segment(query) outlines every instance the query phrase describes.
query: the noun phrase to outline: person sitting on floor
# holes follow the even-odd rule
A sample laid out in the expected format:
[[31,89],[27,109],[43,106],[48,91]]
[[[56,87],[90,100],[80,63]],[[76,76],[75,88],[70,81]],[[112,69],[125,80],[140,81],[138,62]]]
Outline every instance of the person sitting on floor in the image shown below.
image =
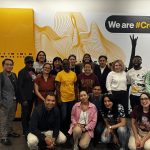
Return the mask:
[[56,102],[55,95],[51,93],[47,95],[45,100],[44,103],[35,108],[32,115],[30,122],[30,132],[27,137],[27,143],[30,149],[31,150],[35,149],[34,150],[39,148],[44,150],[47,148],[49,149],[54,148],[55,144],[61,144],[66,142],[66,136],[61,132],[60,131],[60,115],[58,107],[56,106]]
[[[89,145],[90,142],[94,135],[94,130],[97,120],[97,110],[95,106],[95,105],[88,101],[89,97],[86,91],[81,91],[80,94],[80,102],[77,103],[73,106],[71,116],[71,120],[72,122],[70,128],[68,132],[71,136],[72,132],[73,134],[74,145],[73,150],[78,150],[78,143],[79,141],[79,145],[82,149],[86,149]],[[80,142],[79,140],[80,138]]]

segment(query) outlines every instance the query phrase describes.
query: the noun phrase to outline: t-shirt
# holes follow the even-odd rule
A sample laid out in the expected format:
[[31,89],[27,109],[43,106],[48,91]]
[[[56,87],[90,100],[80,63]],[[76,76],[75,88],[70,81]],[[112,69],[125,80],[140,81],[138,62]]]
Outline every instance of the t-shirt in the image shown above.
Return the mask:
[[[55,90],[55,78],[53,76],[49,76],[47,80],[48,81],[45,81],[42,75],[38,75],[34,82],[38,85],[39,91],[44,98],[46,98],[46,94],[51,91],[54,92]],[[39,101],[43,101],[39,98],[38,99]]]
[[35,70],[36,74],[41,74],[43,70],[43,65],[45,64],[41,64],[38,62],[34,62],[33,67]]
[[128,84],[131,84],[131,94],[136,96],[140,96],[142,92],[146,91],[145,90],[145,78],[147,73],[147,69],[141,68],[140,70],[136,70],[133,68],[131,69],[127,72],[127,76]]
[[66,72],[63,70],[61,71],[57,74],[57,75],[55,79],[55,81],[57,81],[61,83],[60,86],[61,101],[63,102],[67,102],[75,100],[75,92],[74,85],[77,80],[76,74],[72,71]]
[[84,74],[86,73],[82,73],[78,75],[78,81],[77,81],[79,86],[79,90],[81,91],[84,90],[88,93],[92,93],[92,90],[94,86],[95,85],[99,83],[97,76],[93,73],[92,73],[88,76]]
[[115,111],[119,112],[117,113],[119,114],[115,117],[111,110],[109,110],[107,114],[104,114],[103,110],[102,113],[101,111],[103,118],[107,119],[108,123],[111,125],[113,125],[119,123],[119,118],[125,118],[125,116],[124,107],[120,104],[119,103],[117,108],[119,109]]
[[[149,132],[150,130],[150,121],[148,119],[148,113],[144,113],[143,111],[142,116],[142,117],[141,121],[137,121],[137,127],[141,129],[142,131]],[[131,118],[137,119],[138,109],[138,107],[135,107],[131,114]]]

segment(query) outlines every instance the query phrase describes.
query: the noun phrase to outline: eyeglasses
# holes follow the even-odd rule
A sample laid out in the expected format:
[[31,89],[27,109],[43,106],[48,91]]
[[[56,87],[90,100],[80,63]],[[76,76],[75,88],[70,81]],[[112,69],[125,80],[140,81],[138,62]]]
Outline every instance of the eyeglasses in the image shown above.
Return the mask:
[[9,66],[13,66],[13,64],[7,64],[7,63],[4,65]]
[[146,101],[150,99],[146,97],[144,98],[140,98],[141,101],[145,101],[144,100]]

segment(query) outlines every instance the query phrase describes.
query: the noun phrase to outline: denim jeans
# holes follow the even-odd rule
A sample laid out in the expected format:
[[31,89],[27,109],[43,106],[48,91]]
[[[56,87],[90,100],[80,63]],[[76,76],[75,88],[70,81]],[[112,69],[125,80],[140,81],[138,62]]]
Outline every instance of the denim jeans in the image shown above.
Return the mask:
[[[123,126],[125,127],[120,127],[116,129],[117,134],[119,141],[120,145],[122,148],[126,148],[127,147],[128,137],[129,133],[128,135],[128,130],[127,126]],[[112,142],[112,137],[110,133],[108,136],[105,136],[105,134],[107,130],[107,129],[106,127],[103,133],[102,132],[101,141],[104,143],[108,143]]]

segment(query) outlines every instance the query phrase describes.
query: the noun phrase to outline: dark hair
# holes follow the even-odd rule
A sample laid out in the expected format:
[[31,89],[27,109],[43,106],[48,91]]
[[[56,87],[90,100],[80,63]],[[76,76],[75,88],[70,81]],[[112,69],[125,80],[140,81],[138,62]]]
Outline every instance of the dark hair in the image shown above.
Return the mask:
[[87,64],[91,66],[92,70],[93,68],[93,67],[91,63],[89,62],[85,62],[83,66],[84,68],[86,64],[87,66]]
[[107,61],[107,56],[103,55],[100,55],[98,59],[99,61],[101,58],[105,58]]
[[46,92],[46,98],[47,96],[51,96],[55,97],[56,100],[56,95],[53,93],[55,92],[49,91]]
[[101,90],[101,87],[99,83],[97,83],[93,85],[93,89],[97,86],[99,86]]
[[[140,121],[141,123],[142,120],[143,108],[141,104],[141,103],[136,107],[137,109],[137,113],[138,111],[137,116],[137,121]],[[150,100],[150,94],[146,92],[144,92],[140,95],[140,99],[143,94],[146,95]],[[150,108],[149,106],[148,119],[150,122]]]
[[3,67],[6,61],[11,61],[12,63],[12,65],[14,65],[14,61],[11,59],[7,58],[2,61],[2,65]]
[[138,58],[142,60],[142,57],[138,55],[136,55],[132,58],[135,59],[133,58]]
[[[54,62],[58,60],[59,61],[62,63],[62,59],[59,57],[55,57],[53,60],[53,64],[52,62],[53,65],[53,69],[55,69]],[[61,67],[61,69],[62,69],[62,68]]]
[[76,56],[74,54],[70,54],[72,55],[69,55],[68,60],[72,57],[74,57],[76,60]]
[[38,57],[40,53],[43,53],[45,57],[44,63],[45,61],[46,63],[46,53],[43,51],[39,51],[36,57],[36,62],[39,62]]
[[112,94],[109,94],[107,93],[103,95],[102,100],[102,112],[104,113],[104,117],[108,117],[107,116],[109,109],[105,107],[107,106],[104,105],[104,101],[105,97],[108,97],[109,99],[113,104],[112,109],[112,113],[114,116],[114,118],[117,118],[118,116],[118,110],[117,112],[118,108],[118,103],[115,102],[114,97]]
[[89,56],[90,58],[90,63],[92,63],[92,59],[90,54],[86,53],[83,55],[83,57],[82,62],[85,63],[84,58],[85,56]]

